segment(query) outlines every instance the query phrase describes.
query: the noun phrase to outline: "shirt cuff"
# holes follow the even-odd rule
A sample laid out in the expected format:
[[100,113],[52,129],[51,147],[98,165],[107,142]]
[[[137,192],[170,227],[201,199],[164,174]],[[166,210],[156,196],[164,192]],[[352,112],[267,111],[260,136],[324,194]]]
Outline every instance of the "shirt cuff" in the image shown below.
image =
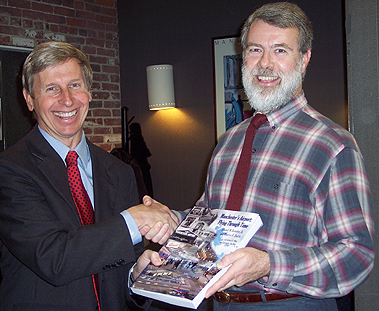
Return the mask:
[[121,213],[129,230],[130,236],[132,240],[133,245],[135,245],[141,242],[142,241],[142,237],[140,233],[137,225],[130,213],[126,210],[125,210],[121,212]]

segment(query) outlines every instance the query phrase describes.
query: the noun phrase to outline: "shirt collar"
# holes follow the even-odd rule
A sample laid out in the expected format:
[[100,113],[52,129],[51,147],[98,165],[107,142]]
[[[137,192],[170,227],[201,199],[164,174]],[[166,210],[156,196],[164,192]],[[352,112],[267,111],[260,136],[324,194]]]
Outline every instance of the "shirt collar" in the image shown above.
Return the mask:
[[277,110],[270,112],[266,114],[268,120],[270,124],[270,127],[274,128],[278,128],[282,123],[292,115],[300,110],[304,110],[303,109],[307,103],[303,89],[299,94],[286,104],[284,106]]
[[82,132],[82,136],[80,141],[78,145],[73,149],[68,148],[67,146],[55,138],[50,135],[45,131],[38,125],[38,127],[40,131],[43,136],[62,159],[64,162],[68,152],[71,150],[75,150],[78,154],[82,162],[85,167],[88,165],[89,159],[89,148],[86,141],[85,137],[84,132]]

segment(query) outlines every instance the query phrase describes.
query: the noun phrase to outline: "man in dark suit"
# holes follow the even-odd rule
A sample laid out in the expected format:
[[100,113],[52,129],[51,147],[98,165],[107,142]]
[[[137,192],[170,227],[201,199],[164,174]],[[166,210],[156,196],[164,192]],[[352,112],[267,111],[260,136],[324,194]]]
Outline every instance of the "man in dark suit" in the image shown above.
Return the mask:
[[[79,310],[98,310],[105,311],[134,310],[136,301],[129,291],[130,270],[143,250],[142,236],[162,244],[177,226],[177,218],[164,206],[148,197],[144,197],[144,204],[138,205],[138,194],[134,175],[130,167],[100,148],[90,143],[84,136],[83,127],[91,99],[92,70],[86,57],[73,46],[65,43],[47,42],[36,47],[25,62],[23,70],[23,93],[29,110],[35,113],[39,124],[29,134],[12,147],[0,154],[0,264],[3,279],[0,290],[0,310]],[[67,154],[73,151],[78,155],[78,166],[81,180],[90,201],[91,211],[94,215],[95,224],[86,224],[80,217],[80,209],[72,196],[65,160]],[[150,260],[154,261],[156,253],[146,252],[138,261],[135,271],[140,271]]]

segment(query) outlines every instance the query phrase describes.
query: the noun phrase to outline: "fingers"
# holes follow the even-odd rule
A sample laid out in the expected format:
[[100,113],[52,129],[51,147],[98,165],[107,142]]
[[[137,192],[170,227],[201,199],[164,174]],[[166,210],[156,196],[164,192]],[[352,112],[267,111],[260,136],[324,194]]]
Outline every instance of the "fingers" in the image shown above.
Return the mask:
[[230,271],[231,266],[226,273],[216,282],[208,289],[205,295],[205,298],[208,298],[214,294],[214,293],[219,292],[228,288],[234,285],[235,285],[234,279],[235,277],[234,273]]
[[[154,200],[148,196],[144,196],[143,200],[144,204],[142,204],[129,208],[128,211],[131,215],[135,221],[140,231],[141,235],[146,237],[148,239],[154,238],[154,240],[162,244],[164,243],[163,241],[167,240],[168,236],[172,234],[178,225],[179,221],[176,215],[170,211],[168,207]],[[168,224],[168,229],[162,226]],[[149,231],[153,228],[155,229],[151,232]]]
[[231,266],[223,276],[208,289],[205,296],[207,298],[214,294],[215,292],[224,290],[234,285],[241,286],[247,283],[269,275],[270,271],[270,261],[268,253],[251,247],[247,247],[235,251],[223,257],[217,264],[217,268],[224,268],[231,264]]
[[169,224],[162,224],[161,222],[157,222],[149,231],[145,234],[145,238],[155,243],[164,244],[171,234],[170,233],[170,228]]
[[158,266],[162,263],[158,253],[151,250],[147,250],[138,258],[136,266],[134,268],[133,273],[133,277],[136,278],[150,262],[156,266]]

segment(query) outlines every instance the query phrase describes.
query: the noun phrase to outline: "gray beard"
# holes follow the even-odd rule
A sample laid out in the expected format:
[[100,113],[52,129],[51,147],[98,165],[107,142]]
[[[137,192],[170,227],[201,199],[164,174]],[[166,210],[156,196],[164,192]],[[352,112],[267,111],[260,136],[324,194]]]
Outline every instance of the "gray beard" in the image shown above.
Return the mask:
[[[300,57],[297,67],[290,73],[286,75],[280,72],[276,74],[271,70],[255,68],[249,73],[248,69],[244,64],[242,67],[242,77],[245,93],[249,101],[249,103],[253,109],[258,112],[270,112],[279,109],[291,100],[299,88],[302,82],[302,57]],[[253,83],[253,78],[256,75],[264,75],[277,76],[281,78],[280,84],[272,88],[261,87]]]

